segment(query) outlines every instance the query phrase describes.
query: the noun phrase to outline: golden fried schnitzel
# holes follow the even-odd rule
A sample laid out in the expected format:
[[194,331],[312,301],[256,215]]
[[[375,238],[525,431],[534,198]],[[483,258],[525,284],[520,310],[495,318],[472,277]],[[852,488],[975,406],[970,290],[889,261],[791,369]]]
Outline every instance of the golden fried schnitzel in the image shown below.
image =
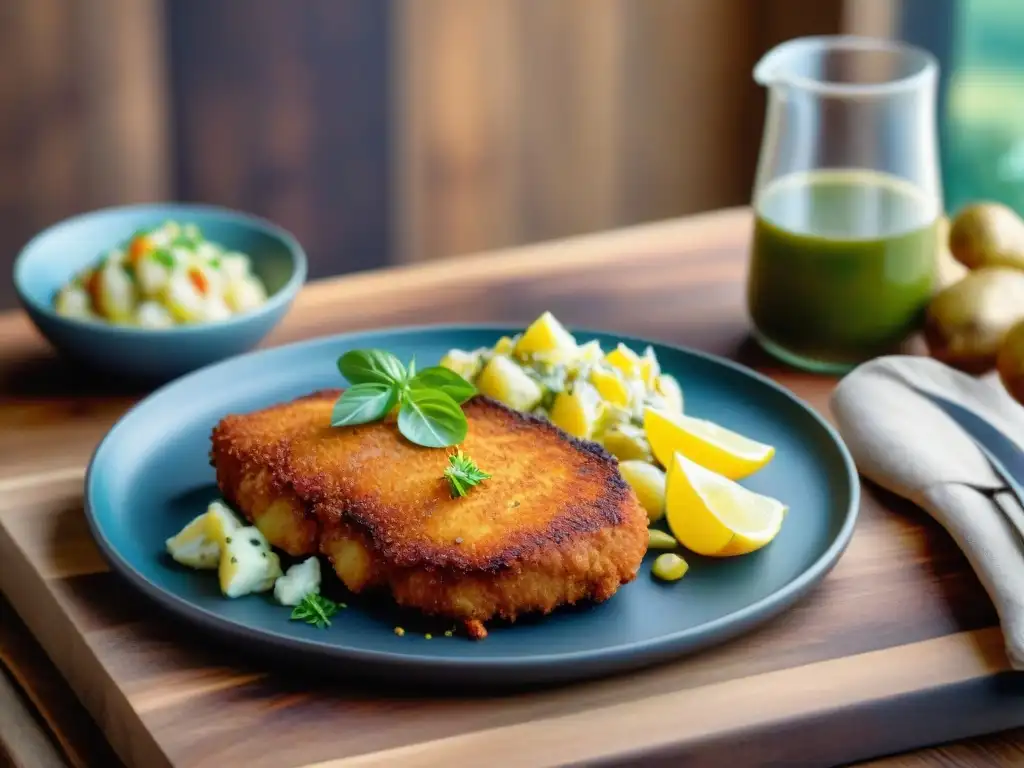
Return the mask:
[[393,419],[354,427],[331,428],[329,418],[339,391],[327,391],[245,415],[226,416],[213,431],[211,455],[221,492],[262,531],[270,543],[293,555],[324,553],[345,585],[355,593],[373,587],[388,587],[399,604],[463,622],[473,637],[485,636],[484,622],[496,616],[510,620],[530,611],[549,612],[558,606],[586,599],[604,601],[635,576],[647,548],[647,515],[619,474],[616,461],[595,444],[571,438],[548,422],[510,409],[481,395],[464,404],[469,433],[460,447],[492,478],[473,488],[466,497],[453,499],[443,474],[450,452],[416,446],[399,434]]

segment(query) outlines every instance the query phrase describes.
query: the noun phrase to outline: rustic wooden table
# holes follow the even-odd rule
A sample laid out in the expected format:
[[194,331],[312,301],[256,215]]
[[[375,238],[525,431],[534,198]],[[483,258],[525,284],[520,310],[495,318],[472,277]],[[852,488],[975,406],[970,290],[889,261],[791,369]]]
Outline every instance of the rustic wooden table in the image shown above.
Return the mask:
[[[861,521],[847,554],[818,590],[782,618],[720,649],[630,676],[545,692],[478,700],[412,698],[329,686],[306,686],[242,663],[173,627],[109,573],[92,544],[81,517],[81,478],[90,453],[105,431],[142,393],[96,376],[85,379],[58,361],[20,313],[0,314],[0,585],[8,601],[0,599],[0,743],[9,763],[26,766],[115,764],[110,743],[127,763],[287,765],[462,764],[472,754],[495,766],[515,756],[524,764],[641,760],[675,765],[832,764],[1024,725],[1024,689],[1008,669],[992,606],[960,554],[938,525],[910,506],[871,487],[865,488]],[[741,360],[781,382],[825,414],[833,380],[784,369],[749,342],[742,297],[750,214],[736,210],[453,261],[346,277],[309,285],[268,345],[361,328],[446,321],[528,321],[547,308],[570,325],[610,329],[699,348]],[[871,766],[1007,766],[1024,764],[1024,734],[1010,732],[874,761]]]

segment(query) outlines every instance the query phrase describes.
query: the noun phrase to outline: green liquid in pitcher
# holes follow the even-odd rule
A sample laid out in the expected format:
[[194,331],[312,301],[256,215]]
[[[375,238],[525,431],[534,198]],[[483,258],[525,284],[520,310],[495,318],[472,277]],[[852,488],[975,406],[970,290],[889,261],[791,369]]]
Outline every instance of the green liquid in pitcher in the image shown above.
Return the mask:
[[826,170],[786,176],[762,189],[755,202],[756,216],[747,301],[757,336],[768,350],[792,364],[816,370],[845,370],[861,361],[893,350],[918,326],[934,286],[938,219],[936,203],[910,184],[895,177],[868,171]]

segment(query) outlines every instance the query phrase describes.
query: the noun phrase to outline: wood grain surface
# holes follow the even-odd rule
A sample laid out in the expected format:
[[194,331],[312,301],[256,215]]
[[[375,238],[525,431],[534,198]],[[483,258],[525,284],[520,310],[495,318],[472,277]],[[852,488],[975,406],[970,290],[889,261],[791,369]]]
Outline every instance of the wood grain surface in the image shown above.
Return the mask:
[[[821,586],[789,612],[743,638],[687,659],[616,678],[513,695],[467,697],[439,691],[435,695],[319,681],[269,668],[167,619],[108,570],[86,529],[81,497],[84,466],[97,440],[140,394],[101,378],[75,379],[19,316],[6,315],[0,326],[0,587],[128,765],[544,765],[640,762],[669,765],[832,765],[1024,724],[1024,685],[1009,671],[993,607],[951,539],[918,509],[872,487],[866,487],[857,531],[846,554]],[[748,342],[741,296],[750,214],[739,210],[460,260],[457,274],[442,262],[310,284],[268,344],[382,325],[457,320],[528,321],[547,308],[574,326],[609,329],[692,346],[740,359],[778,380],[825,414],[833,380],[790,371],[769,360]],[[974,765],[972,756],[1013,756],[1016,741],[999,739],[884,761],[878,765]]]

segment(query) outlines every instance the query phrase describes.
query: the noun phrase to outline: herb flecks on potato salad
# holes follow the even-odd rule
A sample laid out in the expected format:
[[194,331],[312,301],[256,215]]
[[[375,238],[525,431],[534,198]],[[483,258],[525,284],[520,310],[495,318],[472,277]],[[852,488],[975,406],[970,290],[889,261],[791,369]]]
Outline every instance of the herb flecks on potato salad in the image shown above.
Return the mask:
[[206,239],[196,225],[169,221],[155,228],[135,233],[126,243],[107,252],[96,265],[85,270],[58,292],[54,303],[56,311],[65,316],[154,329],[223,320],[259,307],[268,299],[265,286],[252,271],[250,257],[243,253],[228,250]]
[[[753,493],[734,482],[761,469],[773,458],[775,449],[706,420],[685,415],[683,391],[677,379],[663,371],[652,347],[637,351],[621,343],[606,351],[596,339],[582,344],[549,312],[545,312],[520,335],[500,338],[494,347],[450,351],[440,363],[475,384],[479,391],[515,409],[545,417],[573,436],[596,441],[618,459],[621,474],[635,491],[652,524],[665,517],[672,536],[652,529],[652,547],[667,549],[675,542],[707,556],[728,556],[750,553],[771,541],[779,530],[787,507],[776,500]],[[664,580],[678,580],[686,570],[686,563],[674,555],[662,558],[653,575]]]
[[596,441],[618,458],[655,462],[643,429],[644,409],[651,406],[681,414],[683,410],[683,395],[679,383],[670,375],[661,373],[655,353],[650,347],[638,353],[621,344],[606,353],[596,339],[580,345],[551,313],[546,312],[519,336],[501,338],[493,348],[482,348],[470,351],[452,350],[441,360],[441,365],[454,371],[476,385],[481,392],[515,409],[544,416],[572,435]]

